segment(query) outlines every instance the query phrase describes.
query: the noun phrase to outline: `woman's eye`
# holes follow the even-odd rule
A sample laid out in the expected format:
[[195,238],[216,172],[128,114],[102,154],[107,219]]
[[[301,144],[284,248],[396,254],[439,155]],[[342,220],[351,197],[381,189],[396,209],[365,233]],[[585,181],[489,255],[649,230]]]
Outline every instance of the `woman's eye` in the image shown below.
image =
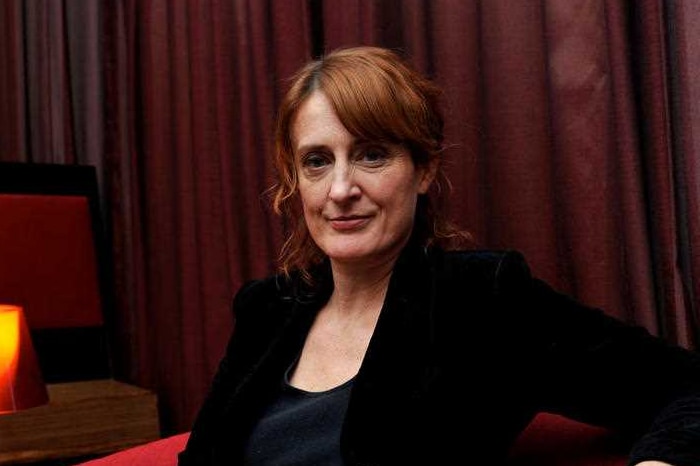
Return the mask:
[[311,169],[324,167],[328,162],[327,158],[321,154],[317,153],[310,153],[305,156],[302,161],[302,165],[307,168],[311,168]]
[[383,162],[387,159],[388,155],[387,151],[383,148],[379,147],[369,147],[362,150],[359,158],[364,162],[374,164],[378,164]]

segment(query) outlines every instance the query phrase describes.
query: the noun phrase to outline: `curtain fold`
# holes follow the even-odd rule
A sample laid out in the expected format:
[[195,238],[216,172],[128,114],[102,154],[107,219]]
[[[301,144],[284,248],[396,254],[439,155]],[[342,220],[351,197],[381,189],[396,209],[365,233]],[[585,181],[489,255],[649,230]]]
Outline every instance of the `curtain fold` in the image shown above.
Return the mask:
[[[562,265],[560,270],[574,293],[587,301],[621,317],[629,317],[622,250],[639,246],[627,243],[622,231],[625,226],[616,220],[620,202],[619,194],[624,191],[639,192],[634,173],[627,173],[625,162],[635,159],[634,151],[624,152],[614,145],[618,137],[612,116],[617,113],[627,120],[632,116],[615,107],[612,64],[620,57],[610,56],[608,45],[608,30],[622,25],[606,24],[605,7],[601,2],[572,2],[546,1],[544,11],[545,27],[543,31],[547,39],[547,70],[550,138],[552,142],[551,167],[552,198],[555,211],[555,229],[558,240],[558,260]],[[624,97],[626,87],[619,89]]]
[[291,74],[313,54],[343,46],[373,44],[396,48],[443,87],[448,150],[443,154],[452,187],[449,208],[453,218],[485,247],[523,250],[536,274],[567,293],[683,346],[697,347],[700,286],[700,182],[697,158],[700,88],[693,78],[700,66],[700,10],[693,1],[539,0],[413,0],[247,0],[64,2],[5,0],[0,8],[0,160],[95,164],[98,168],[113,250],[116,297],[114,318],[116,375],[158,391],[165,433],[188,429],[209,384],[234,323],[230,308],[233,293],[247,280],[272,273],[285,232],[264,194],[273,181],[273,115]]
[[621,280],[620,286],[628,305],[619,315],[627,320],[643,325],[654,333],[658,333],[658,323],[655,314],[655,296],[652,272],[651,246],[648,231],[649,219],[647,215],[642,161],[640,155],[640,146],[634,78],[631,65],[635,56],[631,53],[629,16],[627,6],[618,2],[606,2],[605,7],[607,48],[610,70],[610,97],[612,105],[608,123],[613,137],[608,155],[615,165],[615,191],[616,201],[613,211],[619,233],[619,252]]
[[685,323],[690,344],[696,348],[700,340],[700,157],[698,156],[700,148],[700,83],[696,78],[700,65],[700,10],[700,4],[688,0],[667,2],[665,15],[666,35],[668,39],[668,72],[670,87],[671,142],[674,164],[674,195],[677,201],[677,219],[678,265],[680,272],[686,306]]
[[23,41],[24,27],[22,16],[21,0],[8,0],[0,4],[0,55],[0,84],[0,139],[0,161],[24,161],[27,154],[25,124],[26,119],[23,101],[25,97],[25,88],[23,64],[24,50],[25,46]]
[[163,425],[185,429],[194,415],[209,384],[233,325],[230,307],[233,293],[246,280],[272,273],[283,233],[263,194],[272,181],[272,122],[284,77],[311,56],[305,2],[211,1],[181,2],[155,1],[147,2],[122,2],[108,25],[112,66],[107,79],[112,124],[110,138],[117,144],[110,153],[112,197],[129,201],[112,208],[116,256],[123,257],[118,279],[119,359],[123,377],[157,389],[164,407]]
[[663,4],[659,1],[634,2],[634,43],[633,55],[641,58],[634,61],[633,70],[637,76],[639,122],[640,154],[642,162],[648,220],[649,242],[651,250],[658,331],[671,340],[686,346],[691,344],[678,259],[679,255],[677,239],[678,200],[674,193],[674,154],[672,150],[671,119],[669,104],[669,82],[666,73],[668,51],[665,40]]

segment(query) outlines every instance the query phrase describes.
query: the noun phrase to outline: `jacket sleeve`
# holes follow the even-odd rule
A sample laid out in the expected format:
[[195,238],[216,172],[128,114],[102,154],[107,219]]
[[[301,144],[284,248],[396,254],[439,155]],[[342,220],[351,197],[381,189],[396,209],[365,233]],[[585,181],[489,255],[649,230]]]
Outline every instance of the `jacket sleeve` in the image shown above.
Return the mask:
[[497,274],[499,293],[504,296],[522,328],[528,329],[527,337],[536,348],[537,360],[536,366],[540,409],[589,423],[609,427],[631,436],[634,442],[629,461],[630,466],[645,460],[665,461],[678,466],[700,466],[700,354],[671,344],[638,326],[629,325],[597,309],[586,306],[568,296],[558,292],[542,281],[532,277],[521,254],[513,253],[503,258]]
[[234,331],[229,340],[226,351],[220,362],[208,392],[196,416],[186,447],[178,456],[178,466],[203,466],[217,463],[213,446],[217,437],[227,430],[222,423],[222,415],[234,392],[239,377],[234,368],[231,359],[233,355],[240,353],[237,349],[240,345],[245,345],[246,332],[236,332],[238,328],[247,325],[246,321],[251,317],[255,306],[256,296],[260,294],[261,281],[252,281],[245,284],[236,294],[233,301]]

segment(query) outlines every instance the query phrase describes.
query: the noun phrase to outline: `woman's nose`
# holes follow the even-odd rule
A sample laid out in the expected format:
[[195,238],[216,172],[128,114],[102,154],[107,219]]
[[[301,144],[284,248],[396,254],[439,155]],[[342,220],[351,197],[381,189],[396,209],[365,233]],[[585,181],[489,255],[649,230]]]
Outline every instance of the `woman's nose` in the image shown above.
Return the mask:
[[341,202],[354,197],[360,193],[359,187],[356,183],[354,172],[354,167],[348,164],[340,164],[335,166],[333,171],[329,193],[329,197],[336,202]]

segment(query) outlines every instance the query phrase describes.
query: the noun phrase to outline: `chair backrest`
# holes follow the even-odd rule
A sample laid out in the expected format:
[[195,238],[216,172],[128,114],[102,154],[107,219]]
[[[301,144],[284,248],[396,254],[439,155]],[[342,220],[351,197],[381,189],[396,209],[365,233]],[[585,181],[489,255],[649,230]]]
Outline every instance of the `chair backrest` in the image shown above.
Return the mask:
[[97,186],[96,169],[91,166],[2,162],[0,166],[0,302],[23,305],[45,383],[53,383],[110,377],[112,371],[107,323],[111,306],[111,284],[108,248],[106,244]]

